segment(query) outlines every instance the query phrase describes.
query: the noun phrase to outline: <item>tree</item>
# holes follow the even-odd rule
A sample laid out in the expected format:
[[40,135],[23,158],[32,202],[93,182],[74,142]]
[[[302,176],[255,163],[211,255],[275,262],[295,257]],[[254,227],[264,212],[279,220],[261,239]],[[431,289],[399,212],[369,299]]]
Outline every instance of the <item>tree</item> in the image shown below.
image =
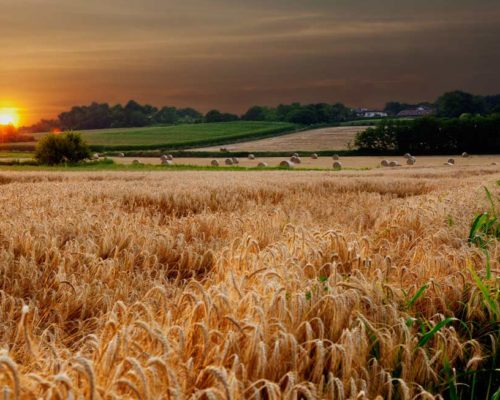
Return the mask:
[[180,108],[182,109],[177,109],[177,113],[179,120],[179,122],[188,123],[192,123],[201,122],[203,119],[203,115],[198,111],[192,108]]
[[473,95],[462,91],[454,91],[446,93],[439,97],[436,103],[438,116],[451,118],[455,118],[465,113],[478,114],[484,114],[486,110],[486,105],[484,100],[482,97]]
[[242,120],[253,121],[264,121],[268,119],[269,111],[266,107],[256,105],[248,109],[246,113],[241,117]]
[[300,108],[293,111],[288,114],[287,119],[290,122],[298,124],[309,125],[316,123],[316,117],[314,111],[311,110],[306,108]]
[[155,114],[154,118],[154,122],[164,124],[174,124],[178,121],[178,117],[176,108],[174,107],[163,107]]
[[67,132],[59,135],[51,133],[45,136],[38,142],[35,151],[35,157],[40,164],[51,165],[57,165],[65,162],[76,163],[90,157],[90,149],[78,133],[71,132]]
[[222,122],[223,117],[221,112],[217,110],[211,110],[205,114],[205,122],[207,123],[211,123]]

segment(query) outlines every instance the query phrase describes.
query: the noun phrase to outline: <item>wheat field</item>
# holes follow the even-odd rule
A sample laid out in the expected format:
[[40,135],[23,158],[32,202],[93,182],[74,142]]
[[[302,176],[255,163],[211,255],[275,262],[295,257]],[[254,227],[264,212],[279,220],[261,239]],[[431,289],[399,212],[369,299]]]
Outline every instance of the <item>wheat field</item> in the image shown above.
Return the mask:
[[[487,208],[483,185],[498,197],[500,173],[493,167],[452,168],[327,172],[286,171],[114,172],[2,172],[0,176],[0,387],[4,399],[426,399],[448,397],[455,392],[492,395],[499,378],[490,372],[498,349],[499,245],[493,240],[486,253],[466,242],[473,215]],[[488,258],[492,277],[485,277]]]
[[[268,138],[232,144],[225,146],[229,151],[288,151],[292,152],[299,151],[343,150],[347,150],[350,146],[354,146],[356,134],[365,130],[367,126],[349,126],[345,127],[331,127],[315,129],[299,132]],[[202,147],[194,150],[203,151],[219,151],[221,146],[212,146],[208,147]]]

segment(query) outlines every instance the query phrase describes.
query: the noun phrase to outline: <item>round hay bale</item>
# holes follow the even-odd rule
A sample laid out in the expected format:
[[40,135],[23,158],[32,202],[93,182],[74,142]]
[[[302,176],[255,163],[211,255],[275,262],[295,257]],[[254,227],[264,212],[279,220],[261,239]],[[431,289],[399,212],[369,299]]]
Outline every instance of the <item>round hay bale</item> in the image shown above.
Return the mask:
[[220,150],[222,152],[228,152],[228,149],[225,147],[221,147]]
[[455,164],[455,160],[453,158],[449,158],[447,162],[450,164],[454,165]]
[[311,157],[313,159],[318,159],[319,157],[317,153],[313,153]]
[[248,159],[253,160],[255,160],[255,155],[253,154],[249,154],[248,157]]
[[219,161],[217,160],[212,160],[211,162],[211,166],[218,167],[219,165]]
[[268,167],[268,163],[264,162],[259,162],[258,166],[259,168]]
[[294,157],[291,157],[290,161],[294,163],[295,164],[300,164],[301,162],[301,161],[300,157],[292,156]]
[[463,152],[461,156],[464,158],[470,157],[469,156],[469,154],[467,152]]
[[336,161],[340,159],[339,155],[338,154],[334,154],[332,157],[333,160]]
[[342,163],[339,161],[335,161],[333,164],[334,171],[335,170],[341,170],[342,168]]
[[139,165],[140,164],[139,160],[136,160],[136,159],[132,161],[132,164],[135,165]]
[[98,153],[94,153],[93,155],[92,153],[91,159],[93,160],[97,160],[99,159],[99,155]]
[[399,163],[396,161],[390,161],[389,163],[389,167],[395,167],[399,166]]
[[239,159],[235,157],[232,157],[231,159],[233,163],[234,164],[239,164]]
[[388,167],[390,163],[389,162],[389,161],[385,159],[381,161],[381,166],[384,167]]
[[411,157],[407,159],[407,165],[414,165],[416,163],[416,159],[413,157]]
[[175,163],[171,160],[163,160],[162,163],[162,165],[173,166],[174,164]]
[[125,154],[123,153],[118,153],[118,157],[122,157],[121,158],[125,157]]
[[408,159],[412,158],[411,154],[409,153],[405,153],[403,157],[406,159]]
[[172,155],[170,154],[169,153],[166,157],[168,158],[166,159],[172,161],[174,159]]
[[297,153],[293,153],[292,157],[299,157],[299,154]]
[[294,163],[291,161],[287,160],[283,160],[279,165],[281,167],[288,168],[292,168],[294,167]]
[[497,162],[492,162],[491,165],[494,166],[498,165]]
[[167,155],[161,155],[160,158],[161,161],[164,162],[162,161],[167,161],[168,159]]
[[229,158],[225,160],[225,165],[232,165],[234,164],[232,159]]

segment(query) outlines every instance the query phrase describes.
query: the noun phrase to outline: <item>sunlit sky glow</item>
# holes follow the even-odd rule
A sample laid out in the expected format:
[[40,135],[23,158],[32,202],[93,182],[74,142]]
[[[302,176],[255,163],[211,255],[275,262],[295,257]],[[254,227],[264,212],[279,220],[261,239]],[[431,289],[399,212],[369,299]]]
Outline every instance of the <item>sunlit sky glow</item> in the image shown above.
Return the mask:
[[73,104],[85,104],[91,101],[124,102],[131,98],[157,105],[193,106],[203,111],[213,107],[232,112],[241,112],[253,104],[275,105],[281,102],[300,102],[341,101],[352,106],[382,107],[387,100],[419,101],[431,100],[444,91],[458,88],[481,94],[500,93],[500,45],[500,1],[494,0],[269,0],[0,0],[0,47],[3,53],[0,68],[0,106],[18,106],[24,122],[34,122],[42,117],[53,117]]

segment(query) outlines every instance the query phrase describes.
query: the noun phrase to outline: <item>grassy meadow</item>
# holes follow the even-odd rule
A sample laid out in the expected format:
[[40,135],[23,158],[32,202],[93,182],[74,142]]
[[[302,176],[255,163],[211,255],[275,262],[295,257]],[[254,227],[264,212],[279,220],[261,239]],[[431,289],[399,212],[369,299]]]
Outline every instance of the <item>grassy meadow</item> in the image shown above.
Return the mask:
[[[294,131],[298,127],[294,124],[279,122],[269,122],[235,121],[237,122],[188,124],[134,128],[98,129],[100,130],[79,131],[83,139],[95,150],[143,150],[164,148],[173,149],[198,147],[229,143],[272,136]],[[36,142],[27,142],[25,143],[3,143],[1,149],[29,150],[34,148]],[[38,133],[33,136],[38,140],[47,133]]]
[[[0,208],[0,348],[0,383],[4,398],[176,399],[378,399],[491,398],[498,387],[498,348],[500,247],[490,230],[494,213],[483,188],[489,187],[494,207],[500,194],[500,174],[496,168],[473,166],[466,168],[379,169],[368,171],[294,171],[236,172],[228,171],[28,172],[2,171],[0,201],[11,206]],[[480,246],[468,242],[472,222],[485,210],[492,218],[477,221],[473,236],[481,235]]]

